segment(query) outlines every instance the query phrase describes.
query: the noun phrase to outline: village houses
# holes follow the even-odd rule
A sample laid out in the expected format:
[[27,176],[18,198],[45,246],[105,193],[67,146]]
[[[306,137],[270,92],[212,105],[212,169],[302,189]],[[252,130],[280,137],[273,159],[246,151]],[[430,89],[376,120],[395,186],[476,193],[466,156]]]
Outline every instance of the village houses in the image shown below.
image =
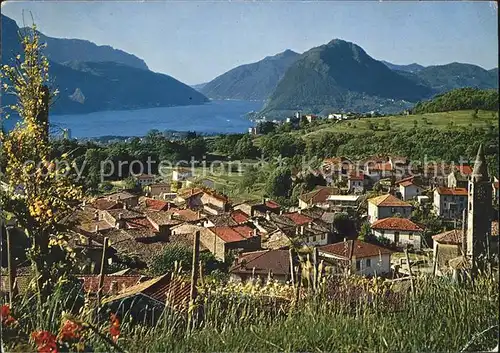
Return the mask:
[[378,238],[383,238],[388,239],[392,243],[399,247],[410,247],[416,250],[420,250],[422,245],[422,240],[423,228],[410,220],[405,218],[391,217],[380,219],[371,224],[371,228],[374,235]]
[[380,219],[398,216],[404,218],[409,218],[411,214],[412,209],[412,205],[395,197],[395,196],[388,194],[380,196],[368,200],[368,214],[369,222],[373,224],[376,221]]
[[368,276],[389,274],[391,271],[391,257],[392,251],[383,247],[373,244],[356,240],[345,240],[347,241],[327,245],[319,247],[319,255],[325,262],[333,267],[335,272],[342,273],[345,271],[350,274],[356,274]]

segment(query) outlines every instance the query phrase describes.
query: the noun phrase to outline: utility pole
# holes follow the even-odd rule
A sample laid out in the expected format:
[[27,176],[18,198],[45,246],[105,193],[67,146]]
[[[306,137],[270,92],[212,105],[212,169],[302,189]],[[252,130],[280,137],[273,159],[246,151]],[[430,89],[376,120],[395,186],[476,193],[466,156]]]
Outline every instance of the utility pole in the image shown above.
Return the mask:
[[106,256],[109,244],[109,238],[105,236],[103,244],[103,250],[102,254],[100,271],[99,278],[97,297],[97,306],[99,307],[101,303],[103,284],[104,284],[105,268],[106,260]]
[[11,234],[13,229],[14,229],[13,225],[7,224],[6,228],[7,248],[8,271],[9,291],[9,306],[12,308],[14,296],[15,296],[14,289],[14,284],[16,276],[16,269],[15,264],[13,258],[12,249]]
[[199,269],[198,270],[199,260],[200,234],[200,231],[196,231],[194,240],[193,249],[192,271],[191,278],[190,299],[189,308],[188,313],[189,311],[188,324],[188,330],[191,330],[194,325],[194,316],[193,318],[195,312],[194,307],[197,295],[197,291],[196,287],[198,279]]

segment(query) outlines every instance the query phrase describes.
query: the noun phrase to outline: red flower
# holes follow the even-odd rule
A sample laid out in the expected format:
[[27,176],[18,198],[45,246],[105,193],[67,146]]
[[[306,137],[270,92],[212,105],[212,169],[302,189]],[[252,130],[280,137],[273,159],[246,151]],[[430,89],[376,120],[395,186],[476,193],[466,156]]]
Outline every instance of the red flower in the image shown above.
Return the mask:
[[2,325],[8,326],[9,325],[16,322],[16,321],[10,314],[10,309],[9,305],[5,304],[3,305],[2,305],[0,310],[0,314]]
[[120,334],[120,322],[116,314],[111,314],[110,317],[111,319],[110,334],[114,342],[115,340],[115,343],[118,339]]
[[9,305],[5,304],[1,306],[0,315],[2,321],[9,316],[10,316],[10,309]]
[[81,325],[70,320],[66,320],[62,327],[60,331],[59,338],[62,341],[69,341],[75,339],[79,339],[81,336],[82,327]]
[[31,335],[37,346],[37,351],[40,353],[57,353],[58,351],[57,349],[56,338],[53,334],[47,331],[35,331]]

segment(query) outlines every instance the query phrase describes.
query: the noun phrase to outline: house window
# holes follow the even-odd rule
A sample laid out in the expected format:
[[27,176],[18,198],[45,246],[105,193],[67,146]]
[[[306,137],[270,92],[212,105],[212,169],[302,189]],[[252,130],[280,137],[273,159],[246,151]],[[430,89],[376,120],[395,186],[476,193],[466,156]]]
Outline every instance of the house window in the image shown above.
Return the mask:
[[385,234],[385,230],[381,230],[381,235],[384,236]]
[[358,260],[356,262],[356,271],[360,271],[361,267],[361,262],[362,261]]
[[321,238],[323,241],[326,237],[326,235],[324,232],[321,236]]
[[313,242],[316,242],[317,238],[316,236],[313,236]]
[[410,232],[408,236],[409,240],[413,240],[414,238],[414,236],[412,232]]
[[396,209],[395,208],[391,208],[391,212],[392,214],[396,213]]
[[367,268],[371,267],[371,259],[367,259],[366,262],[366,267],[369,267]]
[[399,243],[399,237],[400,233],[398,232],[394,232],[394,243],[397,243],[395,244]]

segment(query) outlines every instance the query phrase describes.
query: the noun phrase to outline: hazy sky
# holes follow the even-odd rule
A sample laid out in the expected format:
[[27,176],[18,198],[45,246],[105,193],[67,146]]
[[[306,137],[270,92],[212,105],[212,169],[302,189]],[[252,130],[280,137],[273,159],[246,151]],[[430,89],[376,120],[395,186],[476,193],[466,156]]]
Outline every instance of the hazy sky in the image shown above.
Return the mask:
[[40,31],[49,36],[86,39],[99,44],[107,44],[134,54],[143,59],[152,70],[168,74],[188,84],[206,82],[236,66],[256,61],[287,49],[302,52],[336,38],[352,41],[365,49],[372,57],[400,64],[416,62],[424,65],[443,64],[455,61],[476,64],[488,69],[498,66],[497,9],[491,2],[477,2],[351,1],[276,1],[270,2],[258,1],[146,1],[141,2],[123,1],[78,2],[62,1],[9,1],[2,3],[1,11],[22,26],[22,10],[29,25],[31,12]]

